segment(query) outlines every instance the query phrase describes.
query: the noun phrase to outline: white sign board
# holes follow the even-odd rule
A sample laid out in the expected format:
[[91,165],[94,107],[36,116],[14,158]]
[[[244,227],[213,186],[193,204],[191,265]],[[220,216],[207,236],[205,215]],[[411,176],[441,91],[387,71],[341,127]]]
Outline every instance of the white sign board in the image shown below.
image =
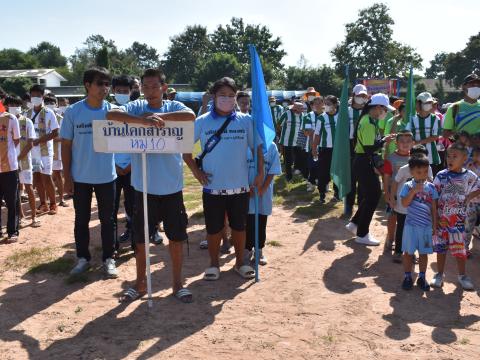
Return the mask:
[[159,128],[137,124],[130,124],[116,121],[106,120],[93,120],[93,127],[94,149],[97,152],[112,153],[192,153],[194,145],[194,121],[165,121],[165,128]]

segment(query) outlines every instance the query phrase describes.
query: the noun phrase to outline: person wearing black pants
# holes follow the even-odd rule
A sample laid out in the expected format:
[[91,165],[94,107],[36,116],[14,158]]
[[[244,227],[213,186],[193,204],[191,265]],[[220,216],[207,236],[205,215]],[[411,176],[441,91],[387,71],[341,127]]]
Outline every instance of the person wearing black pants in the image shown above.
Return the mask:
[[300,171],[302,176],[304,179],[308,179],[308,153],[303,149],[306,147],[295,146],[294,149],[294,168]]
[[[402,253],[402,241],[404,225],[405,225],[406,214],[398,213],[400,212],[395,212],[397,217],[397,221],[395,237],[395,247],[394,251],[396,255],[397,254],[401,255]],[[399,257],[399,261],[397,262],[401,263],[401,257]]]
[[389,98],[384,94],[379,93],[372,96],[365,106],[359,120],[355,150],[355,156],[353,166],[353,170],[358,181],[358,191],[362,194],[357,211],[346,228],[357,236],[355,240],[358,244],[377,246],[381,243],[369,233],[369,227],[375,211],[381,196],[381,187],[377,171],[374,166],[380,166],[380,164],[375,164],[374,157],[379,158],[378,153],[387,139],[393,139],[395,135],[389,135],[382,139],[379,130],[377,122],[386,116],[387,110],[393,110],[389,103]]
[[283,146],[284,166],[285,167],[286,179],[288,181],[292,180],[293,175],[292,174],[292,170],[294,159],[294,155],[295,147],[293,146]]
[[115,237],[115,249],[118,250],[119,248],[119,243],[128,241],[130,238],[131,242],[132,249],[134,249],[133,237],[131,237],[132,223],[133,210],[134,198],[134,189],[131,185],[131,173],[124,174],[120,175],[117,171],[116,187],[115,196],[115,204],[113,217],[114,223],[114,228],[116,233],[118,220],[117,218],[120,204],[120,200],[122,189],[124,194],[124,206],[127,219],[126,228],[125,232],[121,234],[119,242],[116,235]]
[[0,172],[0,199],[4,199],[7,209],[7,233],[9,242],[16,242],[18,235],[18,214],[17,210],[18,184],[18,174],[17,170],[13,170],[15,171]]
[[[247,220],[247,224],[246,243],[245,249],[249,250],[249,251],[255,247],[255,214],[248,214]],[[259,214],[259,219],[258,223],[259,227],[258,233],[259,239],[259,248],[260,250],[264,248],[266,240],[266,230],[268,215]]]

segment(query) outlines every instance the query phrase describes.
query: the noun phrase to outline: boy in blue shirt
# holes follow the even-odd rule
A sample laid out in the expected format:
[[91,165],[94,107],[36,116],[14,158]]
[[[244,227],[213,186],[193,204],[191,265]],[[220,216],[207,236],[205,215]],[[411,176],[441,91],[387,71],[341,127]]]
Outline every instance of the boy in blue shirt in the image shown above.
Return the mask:
[[[192,292],[183,287],[182,271],[183,242],[188,239],[187,232],[188,219],[183,200],[183,163],[181,154],[147,154],[147,179],[148,225],[150,229],[163,220],[165,232],[169,242],[169,249],[172,262],[173,288],[173,295],[183,302],[193,302]],[[107,114],[107,119],[131,123],[137,123],[160,127],[164,127],[164,120],[187,121],[193,121],[195,117],[194,112],[178,101],[163,100],[163,93],[167,90],[167,86],[164,75],[157,69],[146,69],[141,78],[142,89],[145,99],[139,99],[128,103],[117,110],[113,110]],[[132,301],[143,297],[146,293],[146,259],[144,238],[144,224],[142,166],[141,154],[131,154],[131,185],[135,188],[133,219],[133,234],[136,250],[136,256],[137,278],[135,287],[127,290],[124,294],[123,301]]]
[[114,227],[113,216],[115,193],[115,181],[116,177],[114,158],[113,154],[95,152],[93,146],[92,121],[104,119],[107,112],[116,107],[105,100],[110,88],[111,76],[107,69],[95,67],[85,71],[83,81],[87,94],[86,98],[68,107],[65,112],[60,132],[62,143],[61,149],[65,183],[64,191],[69,194],[73,189],[74,197],[75,220],[74,233],[78,262],[71,272],[72,276],[85,272],[90,266],[89,237],[89,225],[91,214],[92,193],[95,192],[98,205],[98,214],[101,226],[101,233],[104,269],[108,277],[116,278],[118,274],[113,256],[114,250]]
[[[259,265],[267,265],[267,260],[263,252],[266,239],[266,228],[268,216],[272,214],[273,192],[273,179],[275,175],[281,175],[282,172],[279,155],[276,144],[272,142],[264,156],[264,168],[265,178],[262,185],[258,190],[258,197],[259,227],[258,231],[259,235]],[[255,245],[255,207],[254,190],[252,186],[250,190],[250,196],[249,211],[247,219],[246,234],[245,259],[244,264],[250,264],[253,249]],[[252,185],[256,175],[254,171],[255,167],[252,151],[248,151],[249,179],[249,183]]]
[[431,289],[425,278],[425,274],[428,260],[428,254],[433,254],[432,234],[435,230],[437,225],[437,208],[436,201],[439,196],[437,191],[433,183],[427,181],[429,168],[429,159],[425,156],[415,156],[410,158],[408,163],[413,179],[404,184],[400,194],[402,205],[407,208],[407,214],[404,227],[402,240],[403,262],[405,274],[402,289],[409,290],[413,287],[413,282],[411,274],[413,262],[412,259],[415,251],[419,251],[419,276],[417,280],[417,284],[424,292]]

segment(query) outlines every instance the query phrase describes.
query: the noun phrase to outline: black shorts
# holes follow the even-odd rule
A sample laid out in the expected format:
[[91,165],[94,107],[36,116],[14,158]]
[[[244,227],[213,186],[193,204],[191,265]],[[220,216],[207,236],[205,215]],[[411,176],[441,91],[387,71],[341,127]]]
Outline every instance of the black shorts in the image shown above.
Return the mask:
[[[184,205],[182,191],[173,194],[163,195],[158,195],[148,194],[147,198],[148,208],[148,223],[150,232],[159,222],[163,222],[163,226],[168,240],[173,241],[184,241],[188,239],[187,232],[188,217]],[[145,243],[144,230],[143,193],[135,190],[135,194],[133,218],[133,235],[135,243]]]
[[246,222],[249,206],[249,193],[236,194],[230,195],[213,195],[203,192],[203,204],[207,234],[213,235],[219,233],[224,228],[225,222],[225,213],[227,213],[229,225],[233,231],[244,231],[246,227]]

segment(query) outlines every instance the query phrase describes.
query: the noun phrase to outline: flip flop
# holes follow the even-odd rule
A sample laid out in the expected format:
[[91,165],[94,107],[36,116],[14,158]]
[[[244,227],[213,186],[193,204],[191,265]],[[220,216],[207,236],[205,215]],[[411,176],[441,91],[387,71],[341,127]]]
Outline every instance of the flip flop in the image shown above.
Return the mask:
[[174,296],[183,303],[192,303],[193,301],[193,295],[190,290],[189,290],[186,288],[182,288],[175,293]]
[[205,270],[205,271],[203,279],[207,281],[214,281],[218,280],[220,276],[220,272],[219,268],[215,267],[210,267]]
[[141,299],[144,295],[145,297],[146,292],[142,292],[142,293],[139,292],[133,288],[129,288],[124,292],[122,297],[119,300],[119,302],[124,303],[128,303]]
[[235,265],[234,268],[235,272],[237,272],[242,278],[247,279],[251,279],[255,277],[255,271],[251,266],[247,265],[243,265],[239,268],[238,269]]

